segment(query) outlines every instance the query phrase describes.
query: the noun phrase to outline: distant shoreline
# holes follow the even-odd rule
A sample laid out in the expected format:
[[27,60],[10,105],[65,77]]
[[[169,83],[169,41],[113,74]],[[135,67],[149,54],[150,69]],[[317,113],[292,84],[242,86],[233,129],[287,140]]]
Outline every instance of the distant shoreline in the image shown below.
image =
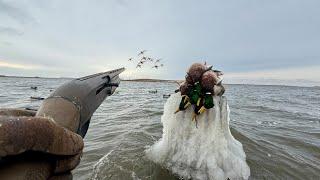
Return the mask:
[[[121,79],[121,81],[128,82],[144,82],[163,83],[178,83],[180,84],[185,81],[183,80],[174,80],[156,79]],[[267,86],[278,86],[297,87],[305,87],[320,88],[320,86],[318,85],[309,85],[311,86],[305,85],[299,85],[281,84],[257,84],[251,83],[253,84],[247,83],[224,83],[224,85],[248,85]],[[76,78],[66,77],[40,77],[36,76],[32,77],[24,76],[14,76],[0,75],[0,78],[27,78],[46,79],[74,79]]]
[[32,77],[18,76],[10,76],[4,75],[0,75],[0,77],[4,77],[13,78],[43,78],[41,77],[36,76]]
[[16,76],[0,75],[0,78],[32,78],[47,79],[73,79],[75,78],[67,77],[46,77],[32,76]]
[[183,81],[181,80],[169,80],[155,79],[137,79],[125,80],[125,79],[121,81],[137,82],[167,82],[174,83],[179,82],[179,83]]
[[[170,82],[174,83],[179,82],[179,83],[183,81],[181,80],[170,80],[154,79],[121,79],[121,81],[125,81],[138,82]],[[37,78],[42,79],[40,78],[45,79],[74,79],[76,78],[68,77],[46,77],[32,76],[34,77],[30,76],[14,76],[0,75],[0,78],[4,77],[5,78]]]

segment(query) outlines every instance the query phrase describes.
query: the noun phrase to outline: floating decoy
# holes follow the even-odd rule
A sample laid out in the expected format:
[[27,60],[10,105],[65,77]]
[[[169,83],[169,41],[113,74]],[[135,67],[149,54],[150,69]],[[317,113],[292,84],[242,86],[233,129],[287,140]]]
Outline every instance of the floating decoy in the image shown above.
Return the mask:
[[163,98],[168,98],[172,95],[169,94],[163,94]]
[[157,90],[152,90],[148,91],[149,93],[156,94],[157,92]]
[[37,97],[31,96],[30,99],[37,100],[44,100],[46,98],[41,97]]

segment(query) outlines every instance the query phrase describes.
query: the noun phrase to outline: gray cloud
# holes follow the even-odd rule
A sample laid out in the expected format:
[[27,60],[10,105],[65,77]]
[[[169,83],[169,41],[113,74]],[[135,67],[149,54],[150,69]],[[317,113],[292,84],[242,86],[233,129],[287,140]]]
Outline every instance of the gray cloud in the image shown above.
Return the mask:
[[[72,76],[75,68],[79,72],[87,73],[92,72],[91,66],[105,68],[125,66],[134,72],[134,64],[128,64],[127,58],[136,55],[140,49],[148,49],[151,56],[163,58],[165,65],[161,78],[169,78],[180,79],[189,65],[195,61],[205,61],[226,72],[234,73],[241,72],[251,72],[268,70],[314,66],[320,66],[320,34],[320,13],[319,9],[320,1],[282,0],[274,1],[262,0],[258,1],[246,0],[234,0],[226,1],[210,0],[198,2],[189,0],[179,1],[164,0],[160,1],[139,0],[133,1],[126,0],[98,1],[28,1],[24,9],[19,1],[10,1],[10,4],[0,0],[0,13],[16,20],[23,25],[23,37],[7,37],[6,41],[14,44],[5,48],[0,48],[0,58],[17,63],[36,64],[53,67],[62,71],[51,71],[52,74],[59,73],[63,76]],[[12,24],[4,24],[0,24],[4,27],[17,27]],[[36,26],[27,24],[36,19]]]
[[0,43],[6,46],[9,46],[14,45],[10,42],[6,41],[3,41]]
[[34,23],[35,21],[35,20],[29,13],[22,9],[18,7],[13,5],[6,1],[0,0],[0,14],[4,14],[19,22],[20,23],[25,24],[30,23]]
[[0,26],[0,35],[3,34],[11,36],[19,36],[23,35],[23,32],[20,31],[14,28],[8,27]]

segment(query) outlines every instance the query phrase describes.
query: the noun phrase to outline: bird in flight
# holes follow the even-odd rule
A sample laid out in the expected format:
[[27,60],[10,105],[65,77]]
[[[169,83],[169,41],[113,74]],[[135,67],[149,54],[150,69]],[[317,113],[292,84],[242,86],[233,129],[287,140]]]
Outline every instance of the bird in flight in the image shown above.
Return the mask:
[[138,55],[138,56],[143,55],[144,55],[144,53],[148,50],[142,50],[144,51],[140,51]]
[[147,57],[143,56],[141,59],[141,61],[146,61],[147,59]]
[[138,64],[143,64],[147,61],[144,60],[140,60]]
[[163,64],[157,65],[159,64],[155,64],[152,68],[158,69],[159,68],[165,66]]
[[138,61],[137,66],[136,64],[136,68],[143,68],[144,65],[149,63],[154,65],[151,66],[151,67],[156,69],[160,69],[158,68],[163,67],[163,64],[160,64],[160,60],[162,63],[161,59],[162,60],[161,58],[158,59],[150,57],[151,56],[146,55],[146,52],[149,50],[141,50],[143,51],[139,51],[138,56],[139,57],[135,58],[132,57],[128,58],[128,61],[134,62],[137,59]]

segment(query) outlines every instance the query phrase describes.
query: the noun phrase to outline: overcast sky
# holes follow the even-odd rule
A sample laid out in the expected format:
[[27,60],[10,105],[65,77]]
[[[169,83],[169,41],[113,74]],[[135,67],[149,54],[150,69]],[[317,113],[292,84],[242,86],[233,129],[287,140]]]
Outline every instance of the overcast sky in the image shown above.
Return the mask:
[[[13,75],[57,77],[76,77],[120,67],[126,67],[127,71],[121,76],[125,78],[149,78],[182,79],[188,66],[193,62],[204,61],[225,72],[226,77],[230,82],[243,81],[255,79],[269,79],[294,81],[295,79],[313,81],[320,81],[320,0],[209,0],[205,1],[173,0],[152,1],[148,0],[58,0],[54,1],[32,0],[0,0],[0,74]],[[149,56],[163,59],[164,67],[158,70],[146,66],[140,70],[135,70],[135,63],[128,62],[129,57],[136,58],[138,51],[146,48]]]

